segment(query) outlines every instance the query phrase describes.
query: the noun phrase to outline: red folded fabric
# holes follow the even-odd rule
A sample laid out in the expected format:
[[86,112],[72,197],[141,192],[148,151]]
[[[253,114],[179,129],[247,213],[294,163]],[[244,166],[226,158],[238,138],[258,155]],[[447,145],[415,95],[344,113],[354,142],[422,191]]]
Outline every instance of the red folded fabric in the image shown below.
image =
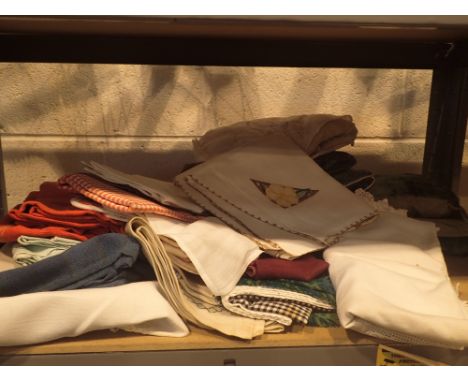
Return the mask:
[[24,202],[11,209],[0,225],[0,242],[6,242],[15,241],[20,235],[27,235],[41,237],[48,237],[57,236],[80,240],[84,240],[104,233],[113,232],[124,233],[124,223],[114,220],[99,212],[87,210],[82,210],[71,205],[70,199],[78,195],[59,188],[56,182],[46,182],[40,185],[40,190],[31,192]]
[[306,255],[293,260],[287,260],[270,257],[261,257],[252,262],[248,267],[245,274],[247,276],[254,279],[288,279],[304,281],[309,281],[318,277],[328,270],[328,264],[325,260],[318,259],[312,255]]
[[83,241],[102,233],[108,233],[104,232],[98,233],[98,230],[87,232],[87,235],[83,234],[83,231],[65,227],[57,227],[51,226],[40,228],[32,228],[20,225],[0,225],[0,242],[4,243],[11,242],[15,242],[19,236],[24,235],[38,237],[52,237],[56,236],[78,240]]

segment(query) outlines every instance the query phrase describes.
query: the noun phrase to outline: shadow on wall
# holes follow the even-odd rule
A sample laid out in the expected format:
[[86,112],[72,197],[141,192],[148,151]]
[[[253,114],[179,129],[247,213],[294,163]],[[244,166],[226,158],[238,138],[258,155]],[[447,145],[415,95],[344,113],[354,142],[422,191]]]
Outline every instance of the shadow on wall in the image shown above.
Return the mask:
[[[32,149],[28,150],[27,155],[22,149],[5,149],[4,155],[4,159],[10,169],[10,174],[20,170],[23,177],[35,167],[27,164],[34,163],[36,157],[41,159],[49,164],[51,169],[59,176],[69,173],[82,171],[83,167],[80,161],[95,161],[125,172],[138,174],[161,179],[169,180],[182,171],[183,167],[188,164],[193,164],[195,160],[192,150],[187,149],[175,148],[166,151],[162,150],[149,152],[142,150],[132,150],[104,151],[94,148],[87,148],[85,152],[79,149],[56,150],[52,149],[48,150],[38,150]],[[38,177],[42,174],[30,173],[29,177]]]
[[[407,161],[405,162],[395,162],[387,160],[378,155],[356,154],[352,154],[356,157],[357,163],[356,168],[363,169],[371,171],[376,174],[402,174],[406,173],[417,174],[421,174],[422,167],[422,163],[414,161],[414,162]],[[347,151],[345,147],[341,151]]]
[[201,67],[202,74],[209,91],[209,100],[205,114],[212,122],[209,126],[218,127],[231,124],[239,121],[257,118],[261,108],[259,102],[260,98],[255,80],[255,68],[249,67],[241,67],[237,68],[227,67]]
[[71,105],[83,100],[96,97],[97,93],[96,80],[92,64],[72,65],[61,65],[57,72],[61,74],[60,80],[51,82],[44,81],[43,85],[38,85],[40,82],[32,78],[33,74],[29,72],[29,68],[28,64],[15,64],[14,68],[16,75],[8,76],[9,71],[3,71],[1,76],[4,88],[15,88],[15,83],[11,81],[17,81],[18,71],[22,76],[22,81],[30,86],[34,85],[34,91],[17,98],[17,100],[1,110],[0,119],[0,125],[7,126],[9,121],[13,121],[17,124],[37,119],[44,115],[47,115],[62,104]]
[[152,66],[150,69],[150,78],[143,101],[143,104],[140,118],[135,131],[135,135],[146,136],[157,135],[157,126],[159,121],[163,115],[169,101],[176,85],[176,75],[177,67],[173,66]]

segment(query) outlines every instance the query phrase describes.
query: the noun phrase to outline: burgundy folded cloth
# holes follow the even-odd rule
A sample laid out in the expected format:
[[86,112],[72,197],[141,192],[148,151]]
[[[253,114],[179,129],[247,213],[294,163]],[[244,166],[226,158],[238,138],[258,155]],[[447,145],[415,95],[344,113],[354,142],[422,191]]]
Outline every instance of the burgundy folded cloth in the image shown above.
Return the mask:
[[305,255],[293,260],[288,260],[276,258],[269,256],[264,257],[262,256],[250,263],[245,273],[245,275],[253,279],[288,279],[304,281],[309,281],[318,277],[328,270],[328,264],[325,260],[318,259],[312,255]]
[[173,209],[143,198],[119,188],[110,183],[100,179],[95,178],[85,174],[77,173],[63,176],[57,181],[62,189],[77,192],[99,203],[104,206],[121,213],[150,213],[169,217],[189,223],[196,221],[200,218],[190,213]]
[[70,200],[78,195],[65,190],[61,190],[56,182],[46,182],[40,185],[40,190],[31,192],[24,202],[11,209],[0,223],[0,242],[12,242],[22,235],[41,237],[48,237],[59,236],[83,241],[89,238],[102,234],[111,232],[124,233],[124,223],[114,220],[99,212],[79,209],[71,205]]

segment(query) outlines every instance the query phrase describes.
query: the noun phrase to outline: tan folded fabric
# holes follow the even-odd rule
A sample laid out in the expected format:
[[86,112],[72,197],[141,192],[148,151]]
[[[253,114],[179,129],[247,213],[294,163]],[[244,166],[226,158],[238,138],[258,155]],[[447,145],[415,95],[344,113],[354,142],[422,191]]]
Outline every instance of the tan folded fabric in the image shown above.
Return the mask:
[[183,270],[190,273],[194,274],[198,274],[198,272],[194,265],[183,250],[182,251],[176,242],[171,239],[164,236],[160,236],[160,239],[167,253],[170,257],[174,265]]
[[9,270],[17,268],[21,267],[19,266],[21,265],[17,264],[13,258],[2,253],[0,253],[0,272]]
[[143,252],[155,271],[156,276],[164,295],[171,305],[182,318],[202,328],[214,329],[224,334],[246,339],[251,339],[264,333],[265,321],[247,318],[235,315],[223,308],[219,300],[209,300],[212,302],[217,301],[215,306],[205,300],[210,296],[206,290],[201,293],[195,293],[198,287],[184,278],[183,272],[174,265],[166,251],[163,244],[158,236],[149,225],[146,219],[140,217],[136,217],[129,221],[126,227],[127,233],[138,240],[142,247]]
[[343,233],[356,228],[372,219],[377,214],[373,209],[326,173],[292,141],[288,138],[269,137],[254,145],[236,148],[213,158],[178,175],[175,180],[191,198],[234,229],[244,234],[249,231],[264,242],[275,244],[291,257],[301,256],[307,253],[321,249],[336,242]]
[[198,159],[205,161],[217,155],[235,148],[255,144],[262,141],[266,137],[283,134],[291,139],[304,151],[310,156],[317,156],[340,148],[353,143],[357,135],[357,129],[349,115],[338,116],[327,114],[316,114],[312,115],[301,115],[285,117],[265,118],[241,122],[209,131],[201,137],[193,141],[195,153]]

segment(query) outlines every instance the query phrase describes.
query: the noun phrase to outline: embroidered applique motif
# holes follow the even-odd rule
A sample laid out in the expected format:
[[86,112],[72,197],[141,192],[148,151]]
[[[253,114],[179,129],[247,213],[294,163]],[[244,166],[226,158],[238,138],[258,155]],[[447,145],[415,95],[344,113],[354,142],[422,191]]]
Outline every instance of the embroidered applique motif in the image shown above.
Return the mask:
[[314,195],[319,191],[306,188],[304,189],[287,186],[276,184],[272,184],[267,182],[251,179],[251,180],[255,185],[269,200],[278,205],[284,208],[288,208],[296,205]]

